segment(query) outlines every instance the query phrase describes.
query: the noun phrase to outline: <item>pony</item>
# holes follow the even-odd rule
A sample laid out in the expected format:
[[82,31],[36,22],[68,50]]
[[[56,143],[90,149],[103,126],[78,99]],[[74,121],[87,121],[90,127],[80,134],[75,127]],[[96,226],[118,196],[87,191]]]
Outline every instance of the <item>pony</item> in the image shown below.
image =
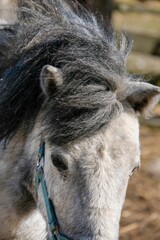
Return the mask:
[[[140,152],[138,114],[145,115],[150,112],[159,98],[160,90],[159,88],[143,81],[136,76],[127,72],[126,65],[127,58],[132,46],[132,40],[124,33],[117,35],[110,24],[105,22],[101,16],[86,9],[75,1],[69,0],[40,0],[35,2],[29,1],[23,1],[24,6],[17,11],[19,22],[12,26],[4,25],[0,29],[0,157],[0,240],[28,240],[64,239],[87,240],[117,240],[118,238],[120,216],[125,197],[128,181],[134,170],[140,166]],[[48,214],[58,223],[52,233]],[[43,174],[40,176],[39,169],[43,170]],[[38,185],[37,182],[37,168],[38,170]]]

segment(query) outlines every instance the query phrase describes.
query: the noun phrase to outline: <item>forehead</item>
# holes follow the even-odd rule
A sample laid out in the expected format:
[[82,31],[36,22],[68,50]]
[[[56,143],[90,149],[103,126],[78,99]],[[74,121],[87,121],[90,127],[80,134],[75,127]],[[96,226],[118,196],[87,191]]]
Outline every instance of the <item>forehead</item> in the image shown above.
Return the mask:
[[124,109],[124,111],[120,113],[117,117],[112,120],[109,125],[98,133],[89,138],[87,138],[83,140],[72,142],[72,144],[69,144],[69,148],[71,151],[71,153],[73,149],[74,154],[78,155],[89,154],[94,155],[98,152],[94,150],[102,147],[104,148],[102,149],[109,152],[112,149],[117,149],[119,152],[126,151],[127,148],[134,149],[138,154],[139,148],[139,125],[137,117],[133,110],[129,109]]
[[122,112],[121,113],[117,118],[112,121],[107,131],[105,132],[107,133],[106,136],[111,135],[120,140],[122,138],[127,138],[127,139],[138,143],[139,141],[139,125],[138,120],[136,115],[132,109],[127,109]]

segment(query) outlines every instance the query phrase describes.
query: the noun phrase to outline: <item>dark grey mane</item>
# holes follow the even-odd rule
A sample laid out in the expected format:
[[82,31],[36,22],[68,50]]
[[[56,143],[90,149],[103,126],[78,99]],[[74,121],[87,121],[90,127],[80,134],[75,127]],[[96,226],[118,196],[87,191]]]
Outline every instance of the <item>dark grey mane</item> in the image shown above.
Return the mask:
[[[110,25],[105,23],[102,18],[93,14],[74,1],[49,0],[45,0],[30,4],[30,1],[25,1],[25,7],[20,8],[19,15],[19,23],[11,28],[11,30],[0,30],[0,72],[1,76],[0,87],[0,139],[7,138],[14,135],[17,130],[24,126],[25,131],[32,127],[39,112],[41,111],[42,127],[51,140],[59,144],[65,143],[80,137],[87,137],[96,132],[108,123],[120,111],[120,104],[116,98],[115,92],[126,83],[125,61],[131,47],[130,41],[124,36],[117,42],[115,33]],[[49,64],[62,70],[64,81],[60,88],[52,94],[52,96],[46,99],[40,87],[40,73],[44,65]]]

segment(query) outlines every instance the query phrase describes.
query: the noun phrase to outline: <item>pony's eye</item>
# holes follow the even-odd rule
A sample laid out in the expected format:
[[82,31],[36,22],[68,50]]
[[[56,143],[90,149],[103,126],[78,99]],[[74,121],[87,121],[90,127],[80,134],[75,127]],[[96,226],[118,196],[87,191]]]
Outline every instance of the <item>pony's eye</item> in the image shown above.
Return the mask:
[[62,172],[68,169],[67,163],[63,157],[64,156],[62,156],[58,154],[59,155],[55,154],[52,154],[51,157],[52,162],[54,166],[58,169],[58,171]]

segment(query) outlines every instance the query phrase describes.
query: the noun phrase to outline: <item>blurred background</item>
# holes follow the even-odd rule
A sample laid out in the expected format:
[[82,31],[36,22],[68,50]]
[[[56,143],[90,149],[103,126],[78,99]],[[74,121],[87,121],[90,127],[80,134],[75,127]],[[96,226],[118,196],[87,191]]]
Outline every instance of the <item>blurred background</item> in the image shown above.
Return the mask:
[[[122,214],[120,234],[120,240],[160,240],[160,142],[160,104],[155,109],[153,119],[144,120],[140,119],[141,126],[140,135],[142,150],[142,161],[140,170],[134,174],[130,181],[124,208]],[[127,67],[129,72],[139,74],[147,81],[160,86],[160,0],[79,0],[81,3],[97,9],[103,14],[105,18],[109,18],[117,31],[124,30],[129,33],[134,40],[134,45],[133,50],[129,58]],[[5,18],[10,24],[17,20],[12,10],[8,11],[7,9],[16,6],[17,0],[0,0],[0,19]]]

